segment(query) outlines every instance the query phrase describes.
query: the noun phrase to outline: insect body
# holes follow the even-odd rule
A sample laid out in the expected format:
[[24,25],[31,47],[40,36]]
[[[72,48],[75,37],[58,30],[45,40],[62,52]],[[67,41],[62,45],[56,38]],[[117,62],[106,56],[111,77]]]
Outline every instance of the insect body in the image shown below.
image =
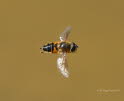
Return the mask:
[[46,53],[44,52],[51,53],[55,53],[59,54],[59,58],[57,60],[57,66],[62,74],[64,75],[62,76],[69,77],[69,73],[67,69],[68,67],[66,56],[67,53],[72,53],[76,51],[78,47],[74,42],[68,42],[67,40],[69,33],[70,35],[71,27],[67,27],[64,31],[64,32],[61,33],[60,37],[60,41],[56,42],[52,42],[47,44],[40,48],[41,49],[41,53]]
[[75,52],[78,46],[73,42],[68,42],[64,41],[62,42],[58,42],[48,43],[48,44],[43,46],[41,49],[46,52],[55,53],[59,53],[63,52],[64,54],[64,52],[68,53]]

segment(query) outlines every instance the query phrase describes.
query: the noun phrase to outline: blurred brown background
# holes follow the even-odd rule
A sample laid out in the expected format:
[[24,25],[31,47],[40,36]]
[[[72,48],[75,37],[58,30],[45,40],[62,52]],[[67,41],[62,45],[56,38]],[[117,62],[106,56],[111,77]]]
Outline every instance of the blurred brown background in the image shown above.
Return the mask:
[[[69,0],[1,0],[0,3],[0,101],[124,101],[123,96],[124,92],[123,91],[124,61],[124,4],[123,0]],[[70,41],[73,41],[79,45],[79,49],[76,53],[68,55],[68,60],[70,72],[71,74],[69,79],[65,79],[58,71],[56,67],[56,63],[57,55],[49,54],[40,54],[40,46],[48,42],[55,41],[59,40],[59,33],[63,31],[68,25],[72,25],[73,29],[69,38]],[[117,91],[109,91],[111,90],[119,90]],[[108,92],[104,90],[109,90]]]

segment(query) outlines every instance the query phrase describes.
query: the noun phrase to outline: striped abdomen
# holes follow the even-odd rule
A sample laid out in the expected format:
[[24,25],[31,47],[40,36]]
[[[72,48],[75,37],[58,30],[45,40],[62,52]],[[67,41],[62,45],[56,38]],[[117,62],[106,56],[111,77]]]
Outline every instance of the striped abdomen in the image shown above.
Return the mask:
[[49,44],[45,45],[42,47],[43,51],[54,53],[57,53],[58,52],[58,48],[57,47],[58,43],[47,43]]

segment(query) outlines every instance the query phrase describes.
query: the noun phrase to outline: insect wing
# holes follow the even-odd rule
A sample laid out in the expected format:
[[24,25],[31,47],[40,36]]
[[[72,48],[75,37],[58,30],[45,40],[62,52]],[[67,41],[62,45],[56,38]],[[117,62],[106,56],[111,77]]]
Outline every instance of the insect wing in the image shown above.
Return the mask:
[[57,67],[63,76],[67,78],[69,77],[69,73],[67,69],[68,67],[66,56],[66,53],[64,53],[60,55],[57,60]]
[[64,30],[65,31],[61,33],[60,36],[60,40],[62,41],[66,41],[71,31],[72,27],[70,26],[69,26]]

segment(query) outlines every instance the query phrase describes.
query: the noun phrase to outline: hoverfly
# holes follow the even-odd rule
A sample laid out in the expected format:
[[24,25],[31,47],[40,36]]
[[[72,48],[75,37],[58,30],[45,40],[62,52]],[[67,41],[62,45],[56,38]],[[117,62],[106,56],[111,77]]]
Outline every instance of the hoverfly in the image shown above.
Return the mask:
[[59,54],[59,56],[57,60],[57,67],[63,75],[65,77],[69,77],[69,73],[67,69],[68,69],[68,66],[66,54],[68,53],[72,53],[76,51],[78,47],[74,42],[71,42],[67,41],[67,40],[72,28],[70,27],[72,26],[68,26],[64,31],[64,33],[63,31],[60,35],[60,41],[54,42],[49,43],[45,45],[40,48],[41,49],[41,53],[55,53]]

